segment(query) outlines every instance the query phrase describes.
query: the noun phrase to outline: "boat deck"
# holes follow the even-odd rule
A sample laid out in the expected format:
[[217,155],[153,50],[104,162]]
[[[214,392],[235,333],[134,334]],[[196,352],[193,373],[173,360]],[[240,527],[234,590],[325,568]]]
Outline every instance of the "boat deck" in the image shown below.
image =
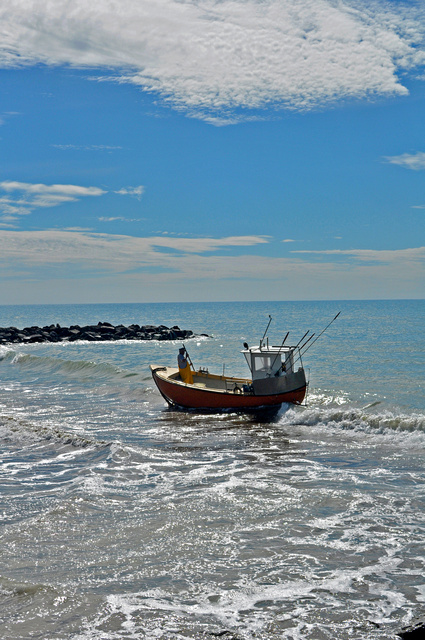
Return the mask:
[[[208,389],[217,391],[221,391],[225,393],[241,393],[244,385],[249,387],[252,382],[250,379],[244,378],[238,378],[226,376],[221,376],[202,371],[195,371],[193,374],[193,383],[192,387],[203,389]],[[158,371],[158,374],[166,379],[172,380],[184,384],[180,377],[179,372],[177,368],[166,367],[164,371]]]

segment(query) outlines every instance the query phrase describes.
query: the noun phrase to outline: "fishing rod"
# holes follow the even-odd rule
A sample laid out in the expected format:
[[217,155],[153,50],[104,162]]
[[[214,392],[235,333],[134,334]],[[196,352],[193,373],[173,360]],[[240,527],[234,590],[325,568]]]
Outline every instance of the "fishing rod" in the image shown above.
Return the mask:
[[[299,357],[294,361],[293,365],[294,365],[299,361],[303,358],[302,357],[308,350],[321,336],[338,317],[340,315],[341,311],[336,314],[336,315],[322,331],[317,336],[309,345],[302,354],[302,350],[307,344],[315,334],[313,333],[310,337],[302,346],[299,350]],[[296,346],[295,349],[297,348]]]
[[299,341],[296,346],[293,347],[294,352],[297,348],[298,348],[300,344],[308,334],[310,331],[311,330],[307,330],[307,331],[304,335]]
[[[280,354],[286,340],[289,334],[289,331],[288,331],[282,342],[276,355],[271,366],[271,370],[273,370],[273,367],[277,358]],[[295,350],[302,341],[307,335],[309,333],[309,329],[300,340],[296,346],[292,348],[295,352]],[[287,359],[285,356],[285,363],[282,363],[284,367],[286,364]],[[277,375],[280,369],[278,369],[278,371],[274,374]]]
[[268,331],[270,324],[272,320],[272,317],[269,313],[269,321],[267,325],[266,329],[262,338],[260,342],[260,347],[263,342]]
[[312,334],[300,348],[299,346],[300,351],[304,348],[309,341],[315,336],[315,333],[312,333]]
[[322,331],[316,338],[308,347],[304,352],[305,353],[321,336],[329,327],[338,317],[340,315],[341,311],[336,314],[336,315]]
[[289,334],[289,331],[288,331],[283,340],[275,357],[271,366],[271,370],[273,370],[273,367],[277,358],[280,353]]
[[[302,337],[297,344],[293,347],[291,347],[291,353],[295,353],[296,350],[304,339],[305,339],[308,334],[309,334],[310,330],[307,330],[307,331]],[[295,364],[298,360],[296,360],[292,362],[292,370]],[[288,359],[288,358],[285,357],[285,363],[283,363],[286,369],[286,363]],[[308,342],[313,336],[312,336],[306,341]],[[290,362],[290,357],[289,360]]]

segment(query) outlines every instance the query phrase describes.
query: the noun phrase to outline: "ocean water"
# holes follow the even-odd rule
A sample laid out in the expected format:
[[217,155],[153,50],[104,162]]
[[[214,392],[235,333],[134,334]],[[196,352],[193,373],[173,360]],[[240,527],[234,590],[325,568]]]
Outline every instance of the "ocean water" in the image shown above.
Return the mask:
[[340,310],[341,315],[303,357],[310,381],[306,407],[284,406],[274,420],[264,421],[242,415],[170,411],[153,385],[147,364],[174,364],[180,342],[136,342],[12,345],[0,347],[0,543],[0,638],[7,640],[39,638],[45,640],[198,639],[253,640],[390,639],[414,618],[425,614],[425,372],[424,355],[425,301],[349,302],[0,306],[0,326],[67,325],[105,322],[175,325],[212,336],[185,342],[195,367],[208,366],[210,371],[247,375],[241,342],[258,343],[271,313],[270,339],[278,345],[288,329],[294,345],[308,329],[318,334]]

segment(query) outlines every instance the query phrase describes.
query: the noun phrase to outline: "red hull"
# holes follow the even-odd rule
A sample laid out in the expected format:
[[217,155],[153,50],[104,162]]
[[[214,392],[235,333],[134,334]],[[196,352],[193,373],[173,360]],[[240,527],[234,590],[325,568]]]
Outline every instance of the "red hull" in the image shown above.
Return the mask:
[[240,394],[212,389],[203,389],[177,381],[165,379],[156,373],[156,369],[152,367],[152,376],[161,394],[170,405],[186,408],[202,409],[251,411],[263,408],[278,408],[284,403],[300,404],[304,399],[306,391],[306,385],[294,390],[283,393],[268,395],[252,395]]

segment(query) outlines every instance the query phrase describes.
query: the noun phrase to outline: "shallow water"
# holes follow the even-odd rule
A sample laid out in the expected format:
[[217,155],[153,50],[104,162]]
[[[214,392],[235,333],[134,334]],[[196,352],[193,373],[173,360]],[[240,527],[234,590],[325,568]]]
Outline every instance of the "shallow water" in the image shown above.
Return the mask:
[[254,344],[263,333],[270,313],[274,318],[269,333],[277,345],[288,329],[294,345],[308,328],[318,334],[340,309],[342,314],[305,356],[304,363],[311,373],[307,407],[283,407],[275,419],[268,422],[237,414],[206,415],[168,410],[151,380],[147,363],[174,364],[179,343],[143,342],[47,344],[0,347],[1,536],[0,567],[0,620],[4,639],[41,638],[71,640],[139,638],[169,639],[222,637],[240,639],[388,639],[425,610],[424,508],[425,410],[423,344],[424,301],[328,303],[259,303],[180,305],[94,305],[34,307],[1,307],[0,326],[63,325],[99,322],[178,325],[213,336],[185,343],[196,366],[207,365],[211,371],[246,374],[244,359],[239,352],[243,341]]

